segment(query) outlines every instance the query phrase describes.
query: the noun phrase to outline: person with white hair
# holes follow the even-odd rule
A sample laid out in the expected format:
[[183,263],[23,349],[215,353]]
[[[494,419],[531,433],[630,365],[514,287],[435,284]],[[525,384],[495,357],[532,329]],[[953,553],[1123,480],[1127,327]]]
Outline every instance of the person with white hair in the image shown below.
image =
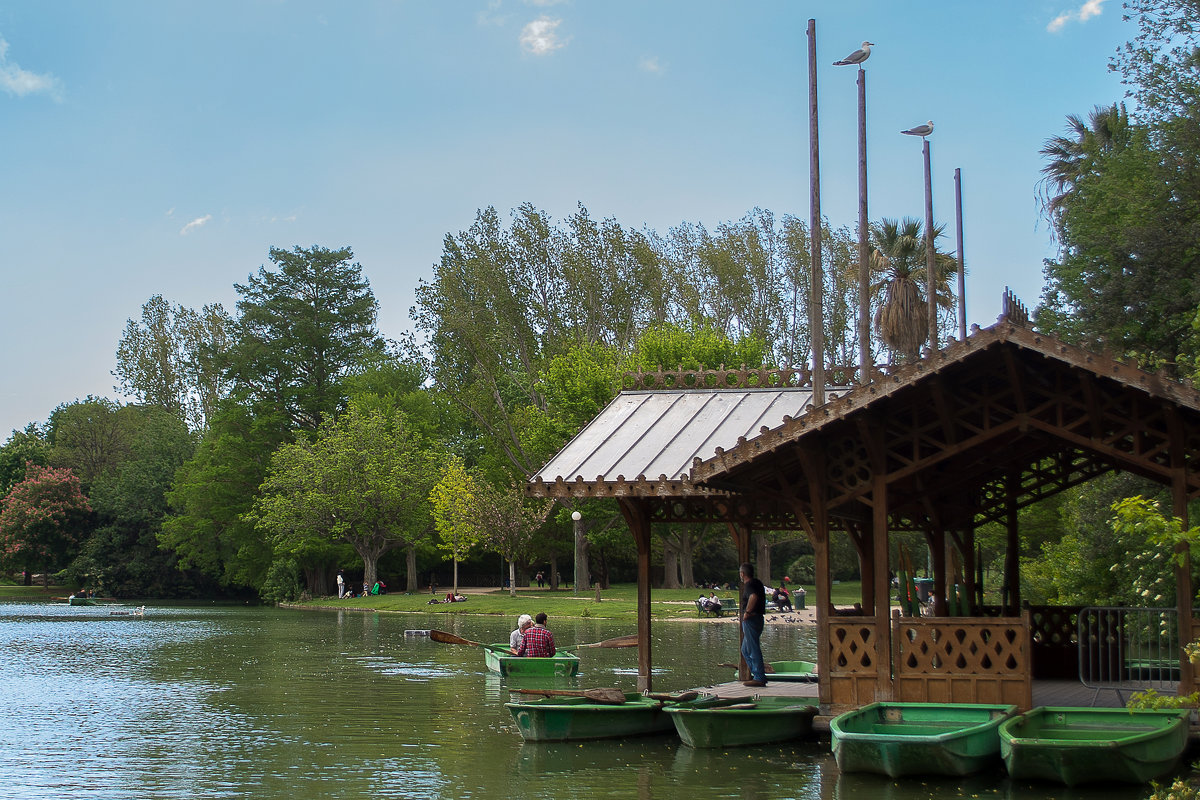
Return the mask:
[[510,635],[510,649],[513,654],[516,654],[520,646],[526,630],[533,625],[533,620],[531,616],[527,614],[523,614],[518,618],[517,627]]

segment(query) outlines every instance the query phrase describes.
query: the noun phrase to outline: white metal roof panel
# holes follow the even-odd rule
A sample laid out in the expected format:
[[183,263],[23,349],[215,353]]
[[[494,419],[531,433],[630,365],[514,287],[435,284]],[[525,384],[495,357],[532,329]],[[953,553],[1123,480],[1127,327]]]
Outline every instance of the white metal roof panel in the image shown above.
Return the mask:
[[636,391],[623,392],[535,475],[550,483],[561,477],[567,481],[615,481],[619,475],[630,481],[640,476],[653,480],[664,474],[668,480],[678,480],[687,475],[695,457],[710,458],[718,447],[729,449],[736,445],[739,437],[755,438],[763,426],[773,428],[782,424],[784,415],[798,417],[811,400],[811,389],[785,388],[781,389]]

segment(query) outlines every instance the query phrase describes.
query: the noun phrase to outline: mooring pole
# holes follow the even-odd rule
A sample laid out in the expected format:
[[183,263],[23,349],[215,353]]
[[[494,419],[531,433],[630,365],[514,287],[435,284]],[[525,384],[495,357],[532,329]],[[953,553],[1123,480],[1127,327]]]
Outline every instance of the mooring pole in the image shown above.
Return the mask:
[[936,269],[936,258],[934,246],[934,237],[930,145],[928,139],[923,139],[925,195],[925,214],[926,218],[925,233],[927,272],[926,276],[929,352],[935,352],[938,348],[937,338]]
[[870,325],[868,215],[867,166],[866,143],[866,71],[860,66],[858,73],[858,127],[859,231],[859,309],[858,328],[860,347],[859,384],[866,384],[869,380],[872,358],[870,336]]
[[966,305],[965,300],[965,267],[963,237],[962,206],[961,175],[961,169],[956,167],[954,175],[956,202],[957,249],[958,269],[958,311],[960,340],[965,340],[967,336]]
[[821,231],[817,84],[815,19],[809,19],[807,28],[808,42],[810,139],[810,256],[811,274],[809,316],[813,367],[812,374],[813,404],[816,408],[824,404],[825,379],[823,329],[823,274],[821,260]]

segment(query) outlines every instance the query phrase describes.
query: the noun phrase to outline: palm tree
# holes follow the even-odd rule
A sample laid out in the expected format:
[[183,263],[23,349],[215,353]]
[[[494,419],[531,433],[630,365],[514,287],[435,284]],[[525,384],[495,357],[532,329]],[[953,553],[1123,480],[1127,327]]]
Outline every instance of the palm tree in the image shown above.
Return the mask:
[[1040,192],[1044,211],[1051,220],[1069,198],[1078,181],[1093,170],[1098,159],[1111,152],[1122,148],[1129,142],[1131,130],[1128,116],[1124,104],[1114,104],[1108,107],[1097,106],[1089,113],[1087,122],[1077,115],[1067,115],[1068,135],[1052,137],[1045,142],[1039,153],[1049,161],[1043,169]]
[[[907,364],[919,359],[921,346],[926,343],[928,335],[927,305],[924,290],[926,283],[926,246],[922,221],[907,217],[901,221],[886,219],[871,225],[871,244],[870,261],[873,278],[871,292],[878,302],[874,321],[877,334],[893,353],[899,353]],[[937,251],[937,239],[942,236],[944,226],[934,226],[936,304],[942,309],[952,309],[954,305],[948,278],[957,270],[957,261],[953,256]]]

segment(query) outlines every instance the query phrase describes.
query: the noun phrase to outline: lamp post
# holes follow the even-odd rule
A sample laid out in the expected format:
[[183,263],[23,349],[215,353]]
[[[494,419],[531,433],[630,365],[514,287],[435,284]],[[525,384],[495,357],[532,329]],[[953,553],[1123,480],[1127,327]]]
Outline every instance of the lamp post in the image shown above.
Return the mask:
[[583,559],[584,533],[582,521],[582,514],[577,510],[572,512],[571,517],[573,521],[575,554],[574,563],[574,593],[577,597],[580,593],[581,583],[587,583],[586,566]]

